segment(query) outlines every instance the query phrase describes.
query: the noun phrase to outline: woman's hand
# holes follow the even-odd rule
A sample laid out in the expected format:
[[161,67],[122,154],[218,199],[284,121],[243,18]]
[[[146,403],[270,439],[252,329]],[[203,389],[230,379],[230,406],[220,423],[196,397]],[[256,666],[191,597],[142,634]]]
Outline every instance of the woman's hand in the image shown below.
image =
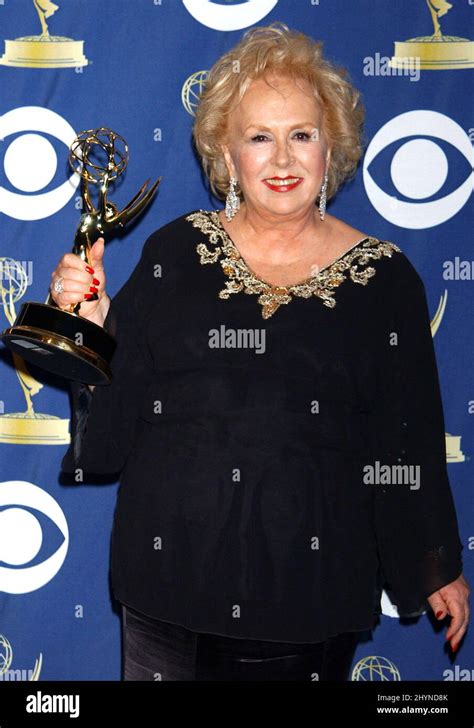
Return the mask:
[[[106,292],[106,278],[103,265],[104,245],[104,238],[99,238],[91,247],[91,266],[87,265],[80,257],[72,253],[65,254],[60,260],[56,268],[52,273],[50,289],[52,297],[57,306],[63,309],[68,309],[71,304],[81,303],[79,312],[81,316],[99,325],[103,326],[110,304],[110,300]],[[58,278],[62,279],[63,292],[59,293],[54,290],[54,284]],[[98,300],[88,302],[87,298],[95,293],[98,295]]]
[[448,584],[428,597],[428,601],[437,619],[440,620],[448,615],[452,618],[446,634],[446,640],[450,640],[452,652],[455,652],[458,648],[459,644],[467,629],[470,614],[468,599],[471,590],[468,584],[462,575],[454,581]]

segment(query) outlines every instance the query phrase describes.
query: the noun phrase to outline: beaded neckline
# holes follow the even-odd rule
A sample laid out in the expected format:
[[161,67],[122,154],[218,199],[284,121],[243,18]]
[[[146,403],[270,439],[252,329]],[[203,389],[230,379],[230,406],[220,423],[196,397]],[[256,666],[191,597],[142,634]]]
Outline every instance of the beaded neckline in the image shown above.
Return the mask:
[[345,252],[323,267],[318,267],[317,274],[316,274],[296,283],[284,286],[277,286],[272,284],[258,276],[250,267],[246,262],[235,244],[223,226],[217,211],[211,213],[212,219],[226,236],[230,247],[232,247],[237,253],[244,264],[255,279],[272,288],[284,288],[289,290],[295,287],[307,284],[318,274],[331,266],[363,242],[369,239],[369,236],[364,237],[349,248]]
[[250,295],[257,294],[259,303],[262,307],[262,317],[267,320],[281,305],[289,303],[294,296],[309,298],[314,295],[320,298],[327,307],[334,308],[336,304],[334,290],[348,277],[346,271],[353,282],[366,285],[376,270],[371,266],[359,271],[359,266],[365,265],[372,259],[378,259],[384,255],[391,257],[392,253],[402,251],[394,244],[368,236],[360,240],[330,263],[317,271],[314,275],[298,283],[286,286],[275,286],[258,277],[248,266],[222,224],[217,211],[198,210],[185,218],[207,236],[211,245],[211,249],[204,243],[200,243],[196,247],[202,265],[219,262],[226,277],[225,287],[218,294],[221,299],[229,299],[232,294],[243,292]]

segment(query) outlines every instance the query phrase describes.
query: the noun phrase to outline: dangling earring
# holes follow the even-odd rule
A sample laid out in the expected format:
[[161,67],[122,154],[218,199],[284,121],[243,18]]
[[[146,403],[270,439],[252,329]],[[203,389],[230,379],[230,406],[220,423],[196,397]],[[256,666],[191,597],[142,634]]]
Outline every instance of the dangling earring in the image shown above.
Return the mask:
[[235,190],[236,189],[237,181],[234,177],[230,177],[229,183],[230,187],[228,193],[226,197],[226,201],[225,214],[227,221],[231,221],[239,209],[240,207],[240,200]]
[[320,193],[319,212],[321,220],[324,220],[326,208],[327,197],[327,193],[328,177],[327,173],[325,173],[323,184]]

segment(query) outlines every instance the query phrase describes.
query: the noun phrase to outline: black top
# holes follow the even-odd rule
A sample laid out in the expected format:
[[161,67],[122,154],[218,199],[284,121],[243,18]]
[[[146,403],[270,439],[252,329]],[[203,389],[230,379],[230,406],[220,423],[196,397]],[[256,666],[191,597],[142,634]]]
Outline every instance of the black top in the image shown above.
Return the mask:
[[457,578],[462,571],[460,538],[447,473],[443,414],[424,283],[398,246],[369,236],[299,286],[275,289],[253,276],[214,212],[196,211],[163,227],[147,239],[138,265],[112,302],[105,326],[119,342],[112,362],[113,384],[93,390],[74,384],[73,442],[62,462],[65,472],[79,467],[90,473],[121,473],[112,540],[112,586],[117,600],[150,616],[197,631],[237,637],[288,642],[316,642],[343,631],[370,629],[375,624],[383,582],[404,616],[422,613],[428,595]]

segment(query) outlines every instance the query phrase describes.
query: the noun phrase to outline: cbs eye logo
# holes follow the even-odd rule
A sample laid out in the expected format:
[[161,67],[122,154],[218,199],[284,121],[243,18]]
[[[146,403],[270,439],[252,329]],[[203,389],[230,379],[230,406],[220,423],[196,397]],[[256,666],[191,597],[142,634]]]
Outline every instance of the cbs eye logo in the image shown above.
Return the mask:
[[[42,219],[57,213],[71,199],[80,181],[80,176],[68,168],[67,161],[68,148],[77,135],[69,123],[58,114],[42,107],[31,106],[14,109],[0,117],[0,149],[3,149],[3,172],[0,168],[0,212],[19,220],[29,221]],[[59,177],[61,184],[54,184],[55,177]],[[64,181],[65,173],[70,176]]]
[[214,30],[225,31],[238,30],[253,25],[265,17],[277,4],[279,0],[246,0],[242,2],[238,0],[209,0],[183,0],[183,4],[189,13],[201,24]]
[[39,487],[24,481],[0,482],[0,591],[12,594],[23,594],[37,590],[52,580],[59,571],[66,557],[69,544],[69,529],[64,513],[53,497]]
[[[363,179],[367,196],[377,212],[391,223],[409,229],[426,229],[446,222],[460,211],[471,195],[473,186],[473,152],[469,137],[460,125],[444,114],[427,110],[415,110],[400,115],[387,122],[373,137],[366,151],[363,166]],[[385,177],[384,190],[374,179],[375,172],[369,169],[378,167],[377,176]],[[439,194],[443,187],[448,187],[447,193],[439,198]],[[383,161],[384,156],[392,159],[388,170],[387,159]],[[448,181],[448,174],[457,179]],[[459,185],[453,190],[453,184]]]

